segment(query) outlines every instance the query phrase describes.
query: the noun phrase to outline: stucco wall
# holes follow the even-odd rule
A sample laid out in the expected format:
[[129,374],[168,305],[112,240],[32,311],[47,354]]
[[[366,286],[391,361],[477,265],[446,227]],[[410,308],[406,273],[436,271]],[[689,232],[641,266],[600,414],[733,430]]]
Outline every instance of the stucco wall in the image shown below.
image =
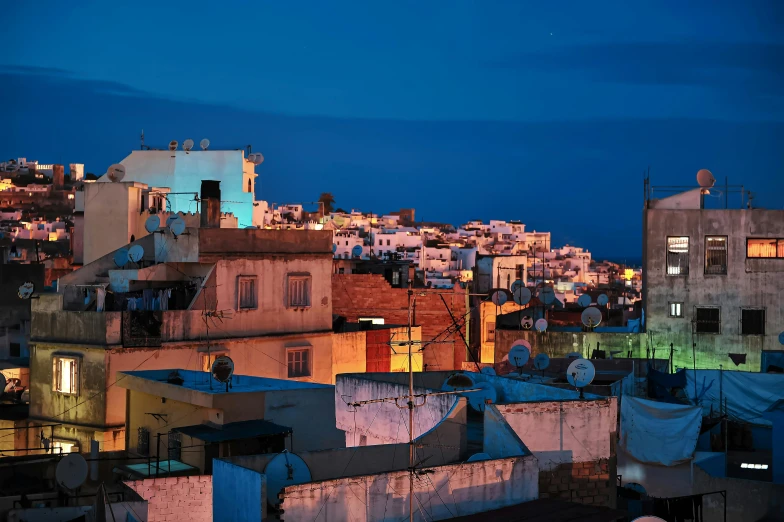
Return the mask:
[[[518,330],[496,329],[495,362],[500,363],[509,352],[513,342],[519,339],[525,339],[531,343],[531,357],[539,353],[545,353],[552,357],[563,357],[572,352],[581,353],[584,358],[590,358],[593,351],[599,347],[609,357],[610,351],[622,351],[616,357],[620,356],[625,358],[628,351],[632,350],[632,356],[645,358],[648,345],[645,334],[633,333],[618,333],[566,332],[548,331],[544,333],[528,330]],[[661,343],[657,343],[657,354],[658,358],[669,357],[669,343],[665,346]]]
[[335,383],[335,378],[338,374],[349,373],[364,373],[366,370],[366,331],[358,331],[356,332],[350,332],[333,334],[332,353],[333,381],[331,382]]

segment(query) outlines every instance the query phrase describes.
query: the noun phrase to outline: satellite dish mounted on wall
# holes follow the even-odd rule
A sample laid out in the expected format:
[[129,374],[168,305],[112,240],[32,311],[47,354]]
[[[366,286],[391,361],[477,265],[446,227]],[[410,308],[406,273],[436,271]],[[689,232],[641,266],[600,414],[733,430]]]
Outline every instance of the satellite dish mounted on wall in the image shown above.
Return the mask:
[[600,306],[605,306],[608,304],[609,300],[608,296],[606,294],[602,294],[598,296],[597,300],[597,304]]
[[194,141],[191,139],[186,139],[183,143],[183,148],[186,152],[191,151],[194,145]]
[[510,292],[514,295],[517,290],[524,287],[522,280],[515,280],[510,286]]
[[112,182],[119,182],[123,180],[126,174],[126,170],[124,166],[120,163],[111,165],[107,170],[108,179]]
[[532,317],[527,315],[522,317],[521,322],[521,327],[525,330],[530,330],[534,325],[534,321]]
[[496,289],[492,291],[491,300],[496,306],[501,306],[507,302],[508,298],[506,292],[502,289]]
[[781,332],[778,337],[780,344],[784,345],[784,332]]
[[539,294],[539,298],[544,305],[548,305],[552,304],[555,300],[555,293],[552,287],[548,286],[545,286],[540,289]]
[[527,340],[521,339],[513,343],[508,355],[509,362],[518,369],[519,372],[522,373],[522,369],[528,361],[530,357],[531,345]]
[[577,304],[582,307],[585,308],[589,307],[591,303],[591,299],[590,295],[586,294],[582,294],[577,300]]
[[114,253],[113,259],[115,264],[118,268],[122,268],[128,263],[129,259],[129,250],[125,248],[120,248]]
[[601,311],[595,307],[589,307],[584,310],[581,315],[581,319],[583,324],[588,328],[593,329],[601,323],[602,317]]
[[212,365],[211,371],[214,379],[219,382],[225,383],[228,391],[229,385],[234,372],[234,364],[232,359],[227,356],[223,355],[216,358]]
[[536,331],[541,332],[543,332],[547,330],[548,324],[547,320],[543,318],[539,318],[535,323],[535,327]]
[[529,303],[531,298],[531,291],[527,287],[521,286],[514,290],[513,291],[513,299],[516,304],[523,306]]
[[463,395],[467,398],[470,406],[476,411],[480,412],[484,411],[488,403],[497,403],[497,391],[493,385],[488,382],[480,382],[473,387],[480,390],[478,391],[472,391]]
[[352,257],[358,258],[362,256],[363,249],[361,245],[355,245],[352,249],[351,254],[352,252]]
[[716,181],[713,175],[708,169],[702,169],[697,172],[697,181],[700,187],[704,189],[708,189],[713,187]]
[[534,359],[534,369],[542,371],[549,367],[550,362],[550,358],[547,354],[542,352],[536,355]]
[[160,225],[160,217],[156,215],[150,215],[145,222],[145,228],[148,233],[154,233],[159,229]]
[[86,460],[79,453],[71,453],[60,460],[56,468],[55,475],[56,481],[63,489],[70,490],[74,490],[80,487],[84,483],[87,478],[88,472],[88,466]]
[[311,473],[308,466],[303,459],[295,454],[284,450],[269,461],[264,470],[267,484],[266,490],[268,503],[275,509],[280,503],[279,495],[284,487],[307,483],[312,480]]
[[567,369],[566,376],[569,383],[580,390],[580,399],[584,399],[583,388],[591,383],[595,376],[595,368],[592,362],[590,360],[580,358],[573,361]]
[[28,281],[19,286],[18,291],[18,297],[23,300],[30,300],[35,290],[35,285],[32,281]]
[[205,138],[200,141],[200,148],[203,150],[207,150],[210,144],[210,140]]
[[260,153],[253,153],[248,156],[248,160],[252,162],[254,165],[258,165],[262,163],[263,163],[264,159],[263,155]]
[[183,234],[186,228],[184,220],[178,217],[170,223],[169,228],[171,232],[175,238]]
[[178,143],[176,140],[172,140],[169,144],[169,150],[172,151],[176,151],[177,147],[178,147]]
[[127,254],[130,261],[137,263],[142,259],[144,254],[144,250],[142,246],[137,244],[130,247]]

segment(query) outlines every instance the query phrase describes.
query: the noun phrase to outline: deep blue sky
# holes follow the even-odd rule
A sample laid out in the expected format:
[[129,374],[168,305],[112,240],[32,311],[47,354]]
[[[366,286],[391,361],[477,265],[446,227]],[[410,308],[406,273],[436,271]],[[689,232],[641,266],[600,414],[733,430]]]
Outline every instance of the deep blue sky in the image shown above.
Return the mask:
[[57,2],[3,2],[0,7],[4,28],[0,75],[3,122],[0,126],[0,158],[23,156],[45,162],[84,162],[88,171],[99,173],[137,147],[142,127],[148,144],[164,146],[172,139],[209,137],[214,146],[238,147],[250,143],[267,158],[260,168],[260,197],[275,202],[313,201],[321,191],[332,191],[339,206],[381,213],[412,205],[420,218],[458,223],[473,219],[522,219],[530,229],[553,230],[555,243],[582,244],[601,256],[640,257],[643,172],[650,165],[654,184],[692,185],[696,170],[709,167],[718,178],[752,188],[758,204],[779,209],[784,188],[784,1],[608,2],[276,2],[190,1],[178,7],[172,2]]

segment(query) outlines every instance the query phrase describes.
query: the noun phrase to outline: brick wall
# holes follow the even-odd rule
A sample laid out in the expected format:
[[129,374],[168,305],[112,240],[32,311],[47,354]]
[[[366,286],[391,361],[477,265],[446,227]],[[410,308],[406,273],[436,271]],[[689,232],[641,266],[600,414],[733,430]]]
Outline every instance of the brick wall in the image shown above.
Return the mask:
[[[408,302],[407,289],[392,288],[382,275],[372,274],[332,274],[333,313],[346,317],[349,322],[355,322],[361,317],[383,317],[386,324],[405,325],[408,320]],[[428,290],[426,296],[417,296],[414,312],[415,323],[422,326],[422,339],[424,343],[434,339],[453,324],[449,311],[460,322],[466,313],[465,290],[458,288],[452,290]],[[450,342],[429,345],[424,351],[424,364],[431,370],[442,371],[462,368],[462,364],[466,359],[466,347],[459,334],[455,333],[448,336],[441,335],[437,340]],[[460,330],[465,336],[465,325]]]
[[148,522],[154,522],[184,520],[191,522],[212,522],[212,475],[202,475],[201,476],[171,477],[133,481],[126,482],[127,485],[148,502]]
[[539,486],[540,498],[554,498],[574,502],[612,507],[616,506],[616,486],[614,478],[611,474],[611,470],[614,466],[610,459],[601,459],[594,461],[562,464],[549,471],[539,471]]

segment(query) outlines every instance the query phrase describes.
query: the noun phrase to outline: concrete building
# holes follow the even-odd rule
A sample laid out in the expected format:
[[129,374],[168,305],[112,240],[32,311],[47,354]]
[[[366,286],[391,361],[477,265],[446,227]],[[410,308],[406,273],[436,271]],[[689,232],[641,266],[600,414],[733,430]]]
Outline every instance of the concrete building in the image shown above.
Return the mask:
[[729,354],[739,354],[746,358],[740,369],[766,371],[766,353],[784,350],[779,340],[784,326],[784,210],[705,208],[703,196],[698,188],[660,199],[646,199],[643,214],[643,303],[646,329],[654,346],[667,347],[674,345],[675,367],[716,368],[731,365]]
[[70,163],[69,166],[69,175],[72,183],[76,181],[81,181],[84,177],[84,164]]

